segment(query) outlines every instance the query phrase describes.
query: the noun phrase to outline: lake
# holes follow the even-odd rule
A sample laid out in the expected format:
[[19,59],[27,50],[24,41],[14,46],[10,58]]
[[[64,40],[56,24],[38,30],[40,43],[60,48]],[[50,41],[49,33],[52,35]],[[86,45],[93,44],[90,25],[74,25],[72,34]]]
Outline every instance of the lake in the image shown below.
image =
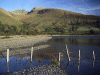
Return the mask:
[[[61,52],[63,52],[64,51],[66,55],[62,57],[64,59],[61,59],[61,69],[62,69],[66,70],[69,75],[100,75],[100,36],[52,36],[52,39],[48,40],[47,42],[43,42],[35,44],[34,47],[39,45],[43,45],[47,44],[51,46],[50,47],[43,49],[35,51],[34,50],[34,54],[41,53],[56,53],[54,54]],[[8,69],[7,68],[9,68],[9,72],[12,72],[20,70],[26,68],[33,66],[41,65],[46,64],[50,64],[50,60],[45,58],[46,59],[41,60],[41,62],[38,61],[34,58],[36,57],[33,57],[33,61],[31,64],[30,59],[30,53],[29,53],[22,55],[12,56],[10,57],[9,66],[7,67],[6,58],[7,57],[0,59],[0,73],[4,73],[8,71]],[[65,44],[67,44],[67,47],[70,53],[69,52],[70,59],[71,61],[69,62],[67,57]],[[80,60],[78,63],[78,53],[80,49]],[[93,50],[95,54],[95,60],[93,60]],[[58,58],[57,59],[58,61]]]

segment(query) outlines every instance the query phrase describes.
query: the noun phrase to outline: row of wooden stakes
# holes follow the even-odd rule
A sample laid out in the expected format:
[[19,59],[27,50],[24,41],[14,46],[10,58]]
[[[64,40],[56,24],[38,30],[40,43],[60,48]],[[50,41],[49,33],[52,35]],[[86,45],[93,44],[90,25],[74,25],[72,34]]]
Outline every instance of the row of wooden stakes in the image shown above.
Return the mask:
[[[9,61],[9,49],[7,49],[7,64]],[[33,47],[31,47],[31,63],[32,61],[33,51]]]
[[[70,63],[70,60],[71,62],[68,49],[66,44],[65,43],[66,47],[67,55]],[[9,62],[9,49],[7,49],[7,62]],[[31,60],[32,62],[33,51],[33,47],[31,47]],[[93,60],[95,60],[95,55],[93,50]],[[79,54],[78,61],[80,61],[80,51],[79,49]],[[60,55],[61,53],[59,51],[59,63],[60,61]]]
[[[65,44],[67,52],[67,55],[70,63],[70,61],[69,52],[66,44]],[[79,52],[78,61],[80,61],[80,49]],[[93,50],[93,60],[95,60],[95,55]]]

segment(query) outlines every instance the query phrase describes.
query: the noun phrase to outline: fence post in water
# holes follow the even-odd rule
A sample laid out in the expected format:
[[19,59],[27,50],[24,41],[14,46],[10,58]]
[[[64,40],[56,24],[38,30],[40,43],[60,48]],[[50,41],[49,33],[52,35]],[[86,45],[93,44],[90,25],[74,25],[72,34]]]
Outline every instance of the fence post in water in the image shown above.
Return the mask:
[[69,58],[69,53],[67,54],[68,56],[68,60]]
[[80,60],[80,49],[79,51],[79,62]]
[[9,49],[7,49],[7,64],[9,61]]
[[59,53],[59,66],[60,64],[60,51]]
[[65,43],[66,47],[66,51],[67,49],[67,45]]
[[60,61],[60,51],[59,53],[59,63]]
[[93,60],[95,60],[95,55],[93,50]]
[[33,51],[33,47],[31,47],[31,63],[32,61],[32,57]]
[[69,58],[69,63],[70,61],[70,56]]
[[69,53],[68,52],[68,48],[67,51],[67,56]]
[[66,47],[67,54],[68,56],[68,51],[67,46],[65,43]]

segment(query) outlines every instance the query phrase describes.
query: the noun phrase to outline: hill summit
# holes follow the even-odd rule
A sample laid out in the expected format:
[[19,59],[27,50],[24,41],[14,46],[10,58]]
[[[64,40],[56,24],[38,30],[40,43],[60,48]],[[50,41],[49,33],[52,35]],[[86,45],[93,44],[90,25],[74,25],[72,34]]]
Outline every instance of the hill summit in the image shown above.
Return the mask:
[[40,10],[45,9],[45,7],[35,7],[31,10]]
[[32,13],[37,14],[39,10],[47,9],[44,7],[34,7],[31,11],[26,14],[31,14]]
[[26,13],[30,12],[23,9],[21,9],[12,11],[11,12],[16,14],[23,15],[28,14]]

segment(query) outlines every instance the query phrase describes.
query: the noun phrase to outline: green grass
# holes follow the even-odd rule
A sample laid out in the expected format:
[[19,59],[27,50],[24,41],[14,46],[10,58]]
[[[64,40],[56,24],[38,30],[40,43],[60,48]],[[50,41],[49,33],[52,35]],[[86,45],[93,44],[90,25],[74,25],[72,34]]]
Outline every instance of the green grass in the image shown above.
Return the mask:
[[95,27],[90,27],[92,26],[89,27],[81,26],[76,30],[79,31],[90,31],[92,29],[94,31],[100,31],[100,29]]
[[87,27],[82,26],[78,28],[77,31],[89,31],[91,30]]
[[6,37],[2,37],[1,39],[5,39],[12,38],[14,37],[4,36]]
[[19,21],[18,21],[15,19],[1,12],[0,13],[0,20],[2,23],[2,24],[15,25],[22,25],[23,23]]
[[99,28],[91,27],[89,28],[95,31],[100,31],[100,29]]
[[60,66],[59,61],[55,60],[53,60],[52,59],[51,64],[58,66]]

